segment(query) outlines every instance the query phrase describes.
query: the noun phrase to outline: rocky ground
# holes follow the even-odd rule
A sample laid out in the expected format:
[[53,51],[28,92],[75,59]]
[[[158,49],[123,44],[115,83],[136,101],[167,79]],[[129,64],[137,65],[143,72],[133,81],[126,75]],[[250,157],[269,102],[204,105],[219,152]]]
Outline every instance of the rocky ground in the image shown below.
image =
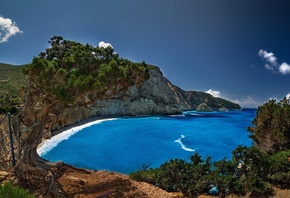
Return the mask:
[[149,184],[142,182],[138,182],[131,180],[128,176],[113,172],[103,171],[92,171],[80,169],[76,169],[68,166],[65,172],[59,180],[67,194],[67,198],[82,198],[86,197],[93,198],[100,196],[104,196],[112,198],[118,198],[125,197],[132,198],[139,197],[137,198],[148,197],[156,198],[183,197],[179,194],[169,193],[161,189],[155,187]]

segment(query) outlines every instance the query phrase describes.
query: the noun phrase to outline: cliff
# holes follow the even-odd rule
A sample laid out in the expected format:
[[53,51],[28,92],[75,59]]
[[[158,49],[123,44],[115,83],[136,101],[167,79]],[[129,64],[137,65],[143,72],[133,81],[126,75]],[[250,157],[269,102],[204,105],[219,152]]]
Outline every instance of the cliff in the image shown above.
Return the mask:
[[187,110],[195,110],[200,104],[204,103],[213,110],[238,109],[242,108],[239,105],[220,98],[216,98],[209,94],[203,92],[185,91],[174,85],[167,79],[163,75],[159,68],[157,67],[150,66],[149,73],[149,79],[145,81],[143,85],[140,87],[136,85],[130,86],[128,90],[124,92],[111,95],[108,89],[108,97],[105,99],[96,100],[92,105],[85,107],[66,108],[59,116],[57,116],[53,124],[53,129],[57,129],[67,125],[72,124],[91,117],[111,117],[134,116],[154,115],[177,114]]

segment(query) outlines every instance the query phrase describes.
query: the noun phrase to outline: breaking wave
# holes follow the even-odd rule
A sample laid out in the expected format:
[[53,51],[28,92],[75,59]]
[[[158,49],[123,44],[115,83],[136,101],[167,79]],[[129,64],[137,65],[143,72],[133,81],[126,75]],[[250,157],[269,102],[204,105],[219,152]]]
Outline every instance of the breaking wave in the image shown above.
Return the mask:
[[182,149],[189,152],[195,152],[195,149],[192,149],[187,147],[183,144],[182,139],[186,137],[184,135],[180,135],[182,136],[178,139],[173,142],[176,142],[180,144]]

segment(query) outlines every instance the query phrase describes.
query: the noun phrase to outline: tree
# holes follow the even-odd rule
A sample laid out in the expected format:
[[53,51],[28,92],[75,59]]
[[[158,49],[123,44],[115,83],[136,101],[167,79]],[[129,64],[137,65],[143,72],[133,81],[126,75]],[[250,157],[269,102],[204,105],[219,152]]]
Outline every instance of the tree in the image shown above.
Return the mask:
[[261,150],[267,152],[272,152],[279,151],[287,149],[290,149],[290,104],[289,99],[285,98],[279,102],[274,99],[269,101],[257,109],[256,116],[252,123],[254,125],[247,128],[250,133],[250,138],[254,141],[256,146]]
[[213,167],[214,167],[210,175],[209,176],[209,181],[210,179],[212,185],[216,187],[218,190],[220,198],[221,197],[223,197],[228,194],[233,192],[235,182],[237,179],[235,172],[236,174],[236,164],[229,160],[223,159],[224,160],[217,161],[213,163]]
[[267,156],[268,172],[268,180],[273,184],[282,188],[288,188],[289,190],[290,185],[289,181],[290,175],[290,150],[285,150],[287,151],[281,151],[274,154],[270,155]]
[[252,147],[238,146],[232,153],[232,161],[235,165],[236,169],[235,174],[236,179],[233,187],[233,192],[241,194],[248,192],[263,193],[270,191],[270,186],[267,180],[268,165],[265,154],[255,147],[253,145]]
[[[22,145],[22,155],[15,167],[15,172],[21,186],[33,186],[39,190],[41,194],[45,194],[49,196],[64,197],[64,192],[57,179],[62,173],[64,166],[62,162],[54,163],[50,162],[40,157],[37,152],[37,147],[41,141],[45,129],[50,130],[51,125],[46,124],[55,122],[56,118],[49,115],[58,115],[67,107],[86,106],[91,104],[98,98],[104,97],[104,87],[112,87],[111,82],[107,81],[102,85],[99,78],[99,71],[102,64],[105,71],[111,71],[103,74],[103,79],[109,79],[114,73],[119,71],[118,60],[118,56],[114,55],[113,49],[100,49],[87,44],[85,45],[72,41],[64,40],[59,36],[53,36],[49,42],[51,46],[46,52],[41,52],[39,57],[34,57],[31,64],[27,65],[23,71],[28,78],[24,108],[21,115],[22,123],[28,130]],[[141,64],[136,64],[136,76],[131,76],[131,81],[125,81],[120,85],[123,89],[117,89],[106,95],[106,99],[112,97],[116,92],[125,90],[131,85],[137,82],[140,84],[140,78],[145,70],[140,70]],[[127,71],[121,70],[125,77]],[[118,75],[121,79],[124,76]],[[112,62],[113,58],[117,60]]]

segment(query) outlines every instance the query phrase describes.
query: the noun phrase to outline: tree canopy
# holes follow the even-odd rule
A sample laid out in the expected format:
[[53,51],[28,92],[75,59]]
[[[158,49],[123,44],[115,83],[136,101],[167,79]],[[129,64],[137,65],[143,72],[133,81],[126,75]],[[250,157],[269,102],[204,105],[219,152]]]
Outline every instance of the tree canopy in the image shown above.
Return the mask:
[[287,149],[290,149],[290,100],[285,97],[284,99],[278,102],[274,99],[270,100],[266,103],[261,106],[257,108],[256,116],[252,123],[254,125],[247,128],[250,133],[250,137],[255,143],[258,148],[263,151],[268,152],[272,152],[279,151]]
[[135,63],[126,59],[120,58],[118,54],[114,52],[113,48],[109,46],[105,48],[103,47],[95,47],[88,44],[83,44],[73,41],[65,40],[60,36],[53,36],[49,42],[51,46],[45,52],[41,52],[38,57],[34,57],[31,64],[24,68],[24,73],[28,75],[33,86],[41,89],[42,94],[49,94],[59,100],[69,104],[81,102],[78,97],[85,93],[94,93],[94,97],[101,97],[108,90],[118,92],[123,89],[125,89],[129,86],[135,84],[140,84],[149,77],[146,63]]

